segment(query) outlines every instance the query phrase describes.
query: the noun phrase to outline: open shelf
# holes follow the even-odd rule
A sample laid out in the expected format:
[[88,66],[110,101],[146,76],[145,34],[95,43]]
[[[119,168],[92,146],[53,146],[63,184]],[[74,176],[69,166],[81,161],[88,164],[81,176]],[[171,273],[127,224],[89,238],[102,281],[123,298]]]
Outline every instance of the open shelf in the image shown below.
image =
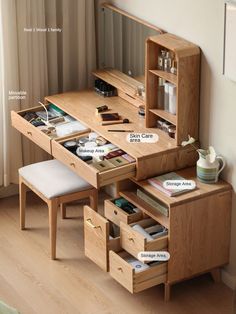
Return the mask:
[[173,124],[173,125],[177,125],[177,119],[176,115],[174,115],[166,111],[159,109],[149,109],[149,111],[156,115]]
[[162,225],[168,229],[169,229],[169,218],[161,214],[160,212],[140,198],[138,197],[134,191],[121,191],[119,194],[130,202],[136,206],[151,217],[152,218],[156,220]]
[[177,75],[164,71],[158,70],[149,70],[149,72],[162,78],[173,84],[177,85]]

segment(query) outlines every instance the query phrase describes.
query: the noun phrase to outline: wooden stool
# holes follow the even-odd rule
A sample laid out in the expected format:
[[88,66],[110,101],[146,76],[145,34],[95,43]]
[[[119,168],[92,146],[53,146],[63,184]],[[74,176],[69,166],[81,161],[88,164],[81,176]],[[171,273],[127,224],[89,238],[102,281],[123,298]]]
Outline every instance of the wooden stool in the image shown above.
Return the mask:
[[49,228],[51,252],[51,259],[56,259],[56,243],[57,221],[57,210],[60,205],[63,219],[66,217],[66,209],[65,204],[76,200],[87,198],[90,198],[90,206],[95,210],[97,210],[97,204],[98,194],[96,189],[57,160],[50,160],[44,162],[36,163],[19,169],[19,186],[20,208],[20,226],[22,230],[25,229],[25,215],[26,193],[27,187],[29,188],[47,203],[49,211]]

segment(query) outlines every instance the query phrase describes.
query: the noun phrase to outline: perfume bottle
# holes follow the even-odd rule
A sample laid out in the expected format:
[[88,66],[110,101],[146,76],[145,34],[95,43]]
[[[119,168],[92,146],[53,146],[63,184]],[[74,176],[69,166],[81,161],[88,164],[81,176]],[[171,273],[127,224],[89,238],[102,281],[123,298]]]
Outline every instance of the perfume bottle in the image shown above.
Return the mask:
[[161,50],[161,53],[158,57],[158,69],[160,70],[164,70],[164,61],[166,53],[166,52],[165,50]]
[[170,71],[171,73],[176,75],[177,73],[177,61],[176,60],[172,60],[172,65]]
[[172,63],[171,53],[169,52],[167,52],[164,59],[164,71],[169,72],[170,72],[171,67]]

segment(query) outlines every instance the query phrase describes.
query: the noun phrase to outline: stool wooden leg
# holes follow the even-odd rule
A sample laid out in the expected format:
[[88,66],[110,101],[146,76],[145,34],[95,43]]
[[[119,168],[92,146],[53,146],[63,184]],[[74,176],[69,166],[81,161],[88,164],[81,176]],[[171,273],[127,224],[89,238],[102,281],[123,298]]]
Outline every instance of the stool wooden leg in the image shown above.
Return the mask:
[[57,199],[53,199],[48,201],[49,215],[49,224],[50,242],[51,258],[52,260],[56,259],[56,242],[57,224],[57,212],[58,206]]
[[62,219],[66,219],[66,204],[65,203],[61,203],[60,205],[61,213],[61,217]]
[[25,215],[26,197],[26,190],[27,188],[23,181],[21,177],[19,177],[19,196],[20,214],[20,226],[21,230],[25,229]]
[[98,191],[97,189],[93,189],[89,197],[90,201],[90,207],[96,211],[97,211],[98,203]]

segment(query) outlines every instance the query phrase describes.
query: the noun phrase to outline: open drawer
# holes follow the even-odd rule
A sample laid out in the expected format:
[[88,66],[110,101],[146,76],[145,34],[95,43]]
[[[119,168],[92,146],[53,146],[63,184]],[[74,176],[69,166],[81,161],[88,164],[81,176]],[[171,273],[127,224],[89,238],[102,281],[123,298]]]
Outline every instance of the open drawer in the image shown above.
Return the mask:
[[124,249],[132,255],[138,258],[138,254],[143,251],[154,251],[167,250],[168,244],[168,235],[161,236],[155,239],[149,240],[142,234],[132,228],[133,226],[138,224],[140,226],[144,228],[147,228],[158,224],[157,222],[152,219],[148,218],[150,219],[145,219],[138,221],[140,222],[134,223],[129,225],[122,222],[120,224],[120,229],[121,245],[123,249]]
[[64,147],[63,145],[66,141],[70,140],[74,141],[78,141],[81,136],[73,136],[64,140],[52,140],[52,154],[54,157],[62,162],[92,185],[97,188],[116,182],[129,178],[134,177],[136,173],[136,162],[128,163],[124,165],[120,166],[114,166],[114,168],[103,171],[97,169],[91,164],[86,163],[75,154]]
[[33,125],[23,117],[26,113],[34,112],[42,110],[42,106],[38,106],[38,107],[31,108],[26,110],[18,111],[20,112],[11,111],[11,116],[12,126],[15,128],[32,141],[43,149],[50,154],[51,154],[51,138],[36,127]]
[[98,213],[94,211],[90,206],[84,206],[84,237],[85,255],[94,262],[105,271],[109,270],[108,254],[109,250],[118,251],[121,249],[120,244],[120,237],[113,233],[117,233],[119,227],[115,226],[102,216]]
[[142,219],[143,217],[143,213],[140,209],[140,212],[132,213],[130,214],[126,212],[121,208],[115,205],[114,200],[105,200],[105,204],[104,211],[105,217],[117,225],[120,226],[120,222],[124,222],[126,224],[130,224],[136,221],[138,221]]
[[[32,124],[26,119],[23,117],[27,114],[34,113],[38,111],[43,111],[43,107],[41,106],[37,106],[32,108],[31,108],[17,112],[13,111],[11,111],[11,118],[12,126],[22,133],[25,136],[31,140],[43,149],[50,154],[52,153],[51,148],[51,144],[52,138],[57,138],[56,132],[52,135],[51,136],[43,132],[40,128],[41,127],[37,127]],[[76,132],[73,134],[82,134],[89,131],[88,127],[82,131]],[[63,139],[61,138],[66,138],[69,136],[65,136],[59,138]],[[44,106],[49,107],[49,103]]]
[[109,254],[110,274],[112,277],[129,291],[132,293],[136,293],[147,289],[153,286],[158,285],[167,281],[167,263],[161,263],[154,265],[150,266],[150,267],[139,272],[136,272],[133,266],[126,260],[129,256],[128,252],[123,251],[119,253],[115,253],[114,251],[110,251]]

